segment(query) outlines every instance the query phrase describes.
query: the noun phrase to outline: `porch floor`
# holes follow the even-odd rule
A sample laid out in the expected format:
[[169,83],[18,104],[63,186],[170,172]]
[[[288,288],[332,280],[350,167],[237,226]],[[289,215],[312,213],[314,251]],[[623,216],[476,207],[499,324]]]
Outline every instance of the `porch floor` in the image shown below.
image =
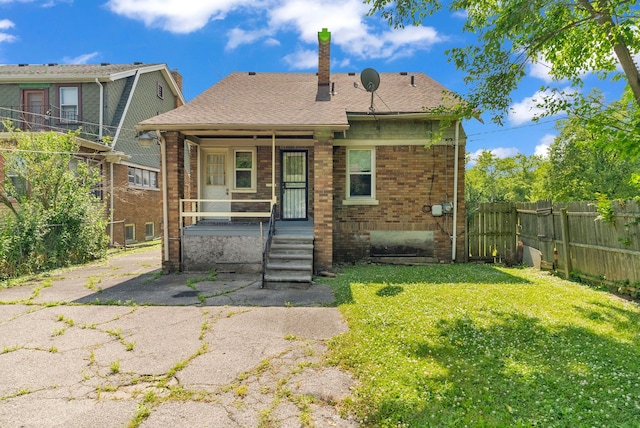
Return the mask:
[[[210,220],[203,220],[193,225],[187,226],[183,228],[183,234],[191,236],[260,236],[260,223],[244,223],[218,222]],[[275,234],[280,235],[313,236],[314,224],[313,219],[304,221],[286,221],[278,220],[275,224]],[[262,222],[263,235],[267,235],[268,222]]]

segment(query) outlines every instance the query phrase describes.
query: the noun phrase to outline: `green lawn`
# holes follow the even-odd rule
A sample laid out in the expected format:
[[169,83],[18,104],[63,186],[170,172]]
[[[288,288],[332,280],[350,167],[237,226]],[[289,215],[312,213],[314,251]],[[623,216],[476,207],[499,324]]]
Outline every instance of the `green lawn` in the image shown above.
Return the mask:
[[350,327],[349,332],[331,341],[331,362],[351,370],[359,380],[353,401],[344,405],[368,426],[455,427],[538,426],[545,427],[640,426],[640,307],[636,304],[623,301],[612,295],[533,270],[469,264],[416,267],[382,266],[347,266],[337,278],[322,280],[334,287],[342,311]]

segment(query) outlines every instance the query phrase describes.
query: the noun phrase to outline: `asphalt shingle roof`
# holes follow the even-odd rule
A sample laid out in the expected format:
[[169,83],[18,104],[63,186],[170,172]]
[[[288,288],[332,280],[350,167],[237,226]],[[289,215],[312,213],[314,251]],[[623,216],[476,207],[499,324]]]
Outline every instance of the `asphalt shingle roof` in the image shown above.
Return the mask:
[[[334,91],[331,101],[316,101],[318,78],[315,73],[247,73],[236,72],[229,75],[183,106],[141,122],[142,129],[229,129],[241,127],[254,128],[268,126],[294,126],[309,127],[321,125],[348,125],[347,114],[366,114],[370,112],[371,94],[364,89],[358,73],[335,73],[330,76]],[[423,73],[380,73],[380,86],[373,96],[374,114],[423,113],[427,109],[442,106],[444,87]]]
[[140,63],[138,64],[54,64],[49,65],[47,64],[33,65],[29,64],[19,65],[0,65],[0,81],[4,83],[13,81],[22,82],[29,80],[40,80],[49,82],[59,80],[73,80],[77,81],[90,80],[97,78],[107,78],[113,74],[121,73],[160,64],[144,64]]

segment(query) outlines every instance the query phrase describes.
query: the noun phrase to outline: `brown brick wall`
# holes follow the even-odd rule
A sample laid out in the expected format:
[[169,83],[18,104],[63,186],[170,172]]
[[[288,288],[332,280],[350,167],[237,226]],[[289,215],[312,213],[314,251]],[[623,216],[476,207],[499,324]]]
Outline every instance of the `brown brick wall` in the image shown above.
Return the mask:
[[[128,166],[121,164],[113,164],[114,180],[114,208],[112,216],[113,226],[113,240],[115,245],[125,245],[125,238],[124,225],[129,224],[135,224],[135,241],[140,242],[146,241],[145,224],[150,222],[154,223],[154,237],[160,237],[161,233],[162,211],[162,194],[160,188],[150,189],[130,186],[128,182]],[[110,207],[110,194],[111,189],[107,180],[105,179],[104,200],[108,211]],[[110,176],[110,166],[108,163],[103,166],[106,177]]]
[[[376,199],[380,202],[377,206],[361,205],[344,205],[343,201],[346,197],[346,147],[338,147],[334,148],[334,183],[335,193],[333,197],[334,213],[334,262],[354,262],[368,259],[370,251],[369,231],[434,231],[434,256],[441,261],[450,261],[452,247],[450,235],[453,231],[453,214],[435,217],[430,213],[431,206],[447,201],[453,202],[454,170],[454,146],[435,145],[430,148],[419,146],[376,146]],[[464,229],[465,225],[464,204],[464,179],[462,175],[458,184],[458,235],[457,260],[462,261],[464,254]],[[464,145],[459,150],[459,169],[464,172]]]
[[[162,227],[167,227],[169,242],[163,242],[163,255],[166,247],[168,246],[169,260],[163,260],[163,270],[166,272],[173,272],[181,269],[180,262],[180,225],[179,220],[180,206],[180,199],[184,199],[185,193],[184,141],[184,136],[176,132],[168,132],[165,134],[167,165],[167,172],[166,176],[167,184],[168,216],[168,224]],[[162,181],[166,177],[161,177]]]
[[333,232],[334,222],[333,214],[334,196],[334,176],[333,172],[334,158],[334,149],[332,140],[320,140],[315,142],[314,164],[314,234],[315,238],[314,255],[314,268],[316,272],[326,270],[331,270],[334,262],[334,236]]

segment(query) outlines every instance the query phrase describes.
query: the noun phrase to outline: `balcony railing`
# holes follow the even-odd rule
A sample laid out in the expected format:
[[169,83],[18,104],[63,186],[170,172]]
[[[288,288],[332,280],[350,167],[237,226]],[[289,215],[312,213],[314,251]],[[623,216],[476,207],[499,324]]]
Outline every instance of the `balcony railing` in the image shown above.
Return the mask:
[[[26,131],[38,132],[43,131],[53,131],[65,133],[68,131],[74,131],[81,127],[80,136],[85,139],[93,141],[98,141],[99,137],[99,125],[95,123],[83,122],[76,112],[68,111],[63,112],[57,107],[52,105],[32,106],[27,107],[23,106],[10,106],[0,106],[0,131],[6,131],[4,124],[7,120],[11,122],[12,127]],[[103,127],[103,136],[110,134],[107,127]]]
[[269,199],[252,200],[224,199],[180,199],[180,228],[185,227],[185,219],[191,219],[191,225],[203,220],[209,220],[225,222],[250,221],[253,219],[269,219],[276,201]]

